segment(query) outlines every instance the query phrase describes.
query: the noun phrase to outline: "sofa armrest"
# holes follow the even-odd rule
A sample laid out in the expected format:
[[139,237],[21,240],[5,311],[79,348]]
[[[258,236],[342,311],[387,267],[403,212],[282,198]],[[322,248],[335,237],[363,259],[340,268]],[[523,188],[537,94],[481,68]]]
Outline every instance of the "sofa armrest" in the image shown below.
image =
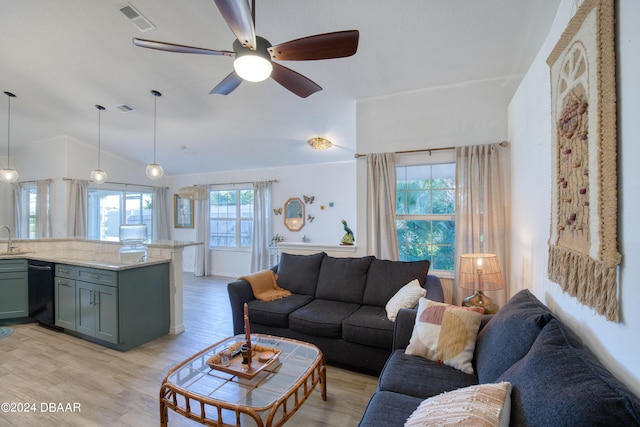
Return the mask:
[[246,280],[240,279],[228,283],[227,288],[231,307],[234,335],[236,335],[244,333],[244,304],[249,302],[255,299],[251,286]]
[[413,330],[417,313],[417,309],[400,309],[395,320],[392,350],[404,349],[408,346]]

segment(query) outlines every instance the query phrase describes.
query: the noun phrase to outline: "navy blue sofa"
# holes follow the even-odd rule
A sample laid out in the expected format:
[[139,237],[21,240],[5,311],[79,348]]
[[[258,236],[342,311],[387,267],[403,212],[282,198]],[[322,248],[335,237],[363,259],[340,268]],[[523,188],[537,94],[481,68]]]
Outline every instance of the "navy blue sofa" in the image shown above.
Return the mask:
[[296,255],[283,253],[277,266],[273,267],[279,286],[292,292],[291,296],[273,301],[261,301],[256,299],[248,282],[242,278],[231,282],[227,286],[232,312],[234,334],[244,334],[243,307],[247,302],[252,333],[261,333],[291,338],[311,343],[319,347],[329,362],[378,375],[392,351],[394,323],[388,320],[385,305],[399,289],[414,279],[418,279],[422,287],[426,287],[428,298],[437,301],[444,301],[441,282],[436,276],[428,275],[429,261],[404,262],[380,260],[371,256],[352,258],[334,258],[322,252],[311,255]]
[[401,426],[424,399],[449,391],[481,383],[495,383],[506,381],[512,383],[510,426],[591,426],[640,426],[640,400],[612,375],[562,322],[551,313],[549,309],[526,289],[514,296],[495,316],[484,316],[474,352],[474,374],[467,374],[448,366],[404,353],[412,333],[417,310],[402,309],[398,314],[394,336],[394,351],[388,360],[380,376],[378,389],[372,397],[360,422],[359,427]]

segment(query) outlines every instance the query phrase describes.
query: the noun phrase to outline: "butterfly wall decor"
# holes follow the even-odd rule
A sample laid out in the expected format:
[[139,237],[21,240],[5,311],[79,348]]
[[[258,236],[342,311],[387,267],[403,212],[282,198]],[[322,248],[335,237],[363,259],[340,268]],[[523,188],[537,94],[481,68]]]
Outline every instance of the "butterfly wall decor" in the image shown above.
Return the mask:
[[303,195],[304,202],[307,204],[313,204],[315,196],[309,196]]
[[309,214],[308,215],[307,219],[309,222],[313,222],[315,218],[315,217]]
[[273,211],[275,215],[281,215],[283,211],[283,208],[281,207],[279,208],[274,208]]

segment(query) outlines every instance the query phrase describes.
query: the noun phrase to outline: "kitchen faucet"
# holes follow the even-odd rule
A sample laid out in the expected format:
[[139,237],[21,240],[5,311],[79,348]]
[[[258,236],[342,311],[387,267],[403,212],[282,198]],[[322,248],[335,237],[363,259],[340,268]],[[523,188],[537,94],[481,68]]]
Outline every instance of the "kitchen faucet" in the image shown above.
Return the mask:
[[15,248],[12,244],[11,234],[11,230],[8,225],[4,225],[0,226],[0,231],[2,231],[2,229],[6,229],[8,233],[7,253],[12,253]]

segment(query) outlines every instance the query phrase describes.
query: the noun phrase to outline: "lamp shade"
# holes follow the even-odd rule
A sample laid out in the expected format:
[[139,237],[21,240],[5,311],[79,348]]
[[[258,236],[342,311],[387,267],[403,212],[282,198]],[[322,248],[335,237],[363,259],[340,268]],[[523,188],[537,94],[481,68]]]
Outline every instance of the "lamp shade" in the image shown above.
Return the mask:
[[480,291],[487,291],[496,290],[504,288],[504,283],[497,255],[484,253],[479,253],[475,254],[460,254],[460,261],[458,283],[459,288],[472,289]]

